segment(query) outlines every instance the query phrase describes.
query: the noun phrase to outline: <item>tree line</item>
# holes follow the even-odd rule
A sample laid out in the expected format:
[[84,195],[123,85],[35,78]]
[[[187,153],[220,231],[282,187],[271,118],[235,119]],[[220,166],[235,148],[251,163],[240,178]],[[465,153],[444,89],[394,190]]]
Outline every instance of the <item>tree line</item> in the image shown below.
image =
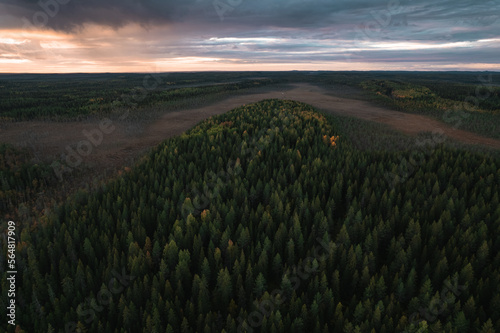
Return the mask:
[[[21,225],[17,248],[19,272],[18,313],[19,332],[301,332],[308,330],[315,332],[492,332],[500,326],[500,251],[499,159],[440,145],[407,181],[389,187],[383,175],[398,166],[400,155],[389,151],[365,151],[355,148],[345,137],[335,117],[321,114],[308,105],[290,101],[266,100],[208,119],[184,134],[160,144],[132,170],[105,184],[99,191],[72,196],[35,226]],[[325,246],[321,256],[316,255],[318,243]],[[293,278],[304,274],[298,287]],[[307,266],[310,272],[296,271]],[[273,308],[262,308],[271,301]]]

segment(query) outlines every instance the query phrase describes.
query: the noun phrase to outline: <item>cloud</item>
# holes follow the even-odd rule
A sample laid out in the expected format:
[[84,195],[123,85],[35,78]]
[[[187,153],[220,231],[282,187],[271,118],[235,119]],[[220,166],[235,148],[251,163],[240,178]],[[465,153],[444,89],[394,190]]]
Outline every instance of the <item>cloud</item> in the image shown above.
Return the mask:
[[[19,25],[25,17],[34,23],[46,22],[46,26],[55,30],[70,31],[80,28],[86,24],[95,24],[117,28],[133,23],[146,27],[156,25],[184,22],[198,22],[204,29],[217,30],[221,25],[220,18],[233,27],[249,27],[258,28],[267,27],[312,29],[325,28],[341,28],[367,24],[375,22],[385,26],[385,21],[389,26],[394,18],[406,18],[415,28],[420,25],[437,27],[468,26],[489,27],[496,22],[500,8],[500,2],[492,0],[447,0],[441,1],[423,0],[419,1],[407,0],[290,0],[129,0],[0,0],[1,12],[10,17],[7,24],[11,27],[17,19]],[[43,20],[44,15],[39,12],[47,14],[48,20]],[[412,29],[404,29],[410,33]]]
[[24,23],[26,19],[37,27],[45,27],[61,31],[74,31],[80,29],[86,24],[95,24],[117,28],[133,23],[141,25],[145,28],[152,25],[165,24],[180,21],[187,17],[192,9],[199,9],[199,6],[194,6],[196,0],[178,1],[142,0],[42,0],[38,1],[26,0],[2,0],[0,4],[0,8],[12,17],[10,21],[14,18],[19,20],[18,24]]
[[214,63],[247,64],[289,63],[293,64],[344,63],[354,66],[358,61],[392,69],[397,61],[403,67],[412,62],[429,65],[426,69],[438,64],[449,66],[453,64],[498,64],[500,20],[500,2],[495,0],[301,0],[31,0],[0,0],[0,64],[21,61],[56,68],[73,63],[88,66],[98,64],[102,68],[116,64],[139,66],[140,62],[167,64],[193,62],[210,66]]

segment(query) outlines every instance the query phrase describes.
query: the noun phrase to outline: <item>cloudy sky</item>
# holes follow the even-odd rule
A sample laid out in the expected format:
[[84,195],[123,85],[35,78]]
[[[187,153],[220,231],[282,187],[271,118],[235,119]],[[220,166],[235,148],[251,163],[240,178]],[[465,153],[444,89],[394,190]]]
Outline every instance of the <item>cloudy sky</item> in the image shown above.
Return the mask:
[[45,73],[66,72],[134,72],[210,70],[494,70],[500,70],[500,0],[52,0],[0,0],[0,72],[41,72]]

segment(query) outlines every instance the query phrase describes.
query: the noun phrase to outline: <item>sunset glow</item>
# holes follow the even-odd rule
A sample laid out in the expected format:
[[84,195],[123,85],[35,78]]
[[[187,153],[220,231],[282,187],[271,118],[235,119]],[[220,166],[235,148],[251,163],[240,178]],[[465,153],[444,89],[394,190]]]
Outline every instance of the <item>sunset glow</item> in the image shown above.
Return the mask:
[[126,72],[163,71],[255,70],[500,70],[499,52],[500,48],[500,21],[494,13],[500,13],[500,2],[493,1],[467,5],[448,1],[392,2],[371,0],[369,7],[361,1],[338,1],[331,3],[320,1],[299,1],[255,2],[243,1],[222,13],[208,0],[181,2],[169,1],[162,5],[150,0],[133,5],[110,0],[97,2],[77,0],[55,2],[51,11],[27,0],[4,1],[0,5],[0,73]]

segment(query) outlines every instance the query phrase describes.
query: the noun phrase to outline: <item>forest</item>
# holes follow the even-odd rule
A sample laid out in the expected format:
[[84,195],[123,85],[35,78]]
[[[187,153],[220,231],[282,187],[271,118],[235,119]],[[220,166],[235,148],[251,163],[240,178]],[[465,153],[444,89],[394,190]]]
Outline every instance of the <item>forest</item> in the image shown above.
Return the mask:
[[230,75],[222,73],[203,76],[186,74],[164,73],[152,73],[147,75],[141,74],[86,74],[40,75],[31,74],[17,75],[0,75],[0,120],[9,121],[32,120],[37,119],[63,121],[73,119],[85,119],[96,116],[109,115],[114,111],[126,108],[143,109],[151,106],[164,107],[174,105],[174,107],[185,107],[209,102],[210,98],[205,97],[226,96],[236,91],[271,84],[274,80],[266,79],[260,79],[254,80],[236,73]]
[[[347,118],[324,114],[305,104],[291,101],[266,100],[211,117],[182,135],[164,141],[128,171],[105,182],[97,191],[79,191],[41,214],[36,223],[17,224],[18,305],[17,332],[303,332],[493,332],[500,327],[500,161],[498,155],[442,144],[416,154],[408,148],[381,149],[375,144],[367,149],[359,146],[359,122],[351,123]],[[24,167],[23,156],[2,145],[3,163],[16,163],[4,172],[3,195],[15,196],[27,186],[33,194],[46,184],[34,181],[44,177],[45,165]],[[446,93],[406,85],[395,90],[412,89],[417,99],[429,96],[438,101]],[[361,85],[368,80],[361,73],[351,79],[352,85]],[[333,78],[314,77],[328,86]],[[412,172],[403,160],[418,166]],[[8,287],[3,271],[2,291]],[[393,135],[387,131],[385,140],[390,141]],[[7,305],[3,294],[0,306]],[[15,184],[14,177],[24,182]]]
[[351,87],[356,92],[357,98],[364,99],[398,111],[422,114],[444,121],[447,111],[465,113],[468,121],[462,124],[463,129],[500,140],[500,133],[494,123],[500,111],[500,74],[493,72],[337,72],[324,71],[310,72],[294,71],[290,72],[215,72],[193,73],[107,74],[66,74],[60,75],[28,74],[18,75],[0,74],[0,121],[5,122],[35,120],[60,121],[91,119],[104,116],[115,116],[127,109],[133,110],[130,119],[141,120],[154,118],[159,111],[170,111],[203,106],[236,94],[250,93],[257,88],[276,88],[299,82],[303,82],[321,86],[335,94],[339,86]]
[[[33,157],[28,148],[21,149],[0,142],[0,216],[7,219],[14,219],[26,215],[31,215],[30,208],[31,207],[35,215],[42,210],[44,205],[38,200],[38,194],[50,189],[57,184],[57,180],[53,170],[48,163],[38,162],[33,161]],[[19,214],[11,214],[17,210]]]
[[[439,119],[446,119],[445,113],[449,110],[453,112],[464,112],[468,121],[463,124],[463,129],[499,139],[500,135],[496,121],[500,112],[500,87],[495,87],[489,84],[478,84],[474,85],[460,84],[453,84],[438,82],[423,82],[419,84],[396,80],[367,80],[360,84],[362,88],[375,94],[375,99],[384,105],[391,106],[400,111],[433,116]],[[485,76],[479,76],[483,83],[488,82]]]

